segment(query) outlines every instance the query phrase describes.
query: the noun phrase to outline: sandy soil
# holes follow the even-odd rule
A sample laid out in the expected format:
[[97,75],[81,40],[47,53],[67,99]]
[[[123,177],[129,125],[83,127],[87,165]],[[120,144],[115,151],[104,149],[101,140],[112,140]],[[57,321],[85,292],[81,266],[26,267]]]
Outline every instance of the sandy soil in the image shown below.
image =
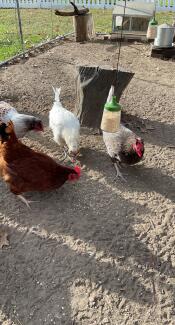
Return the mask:
[[[135,72],[135,76],[122,97],[123,111],[123,120],[145,140],[145,158],[141,164],[123,170],[127,178],[127,184],[115,180],[115,172],[106,153],[101,136],[84,129],[81,135],[81,162],[83,169],[81,180],[75,184],[67,184],[57,191],[49,193],[29,193],[26,197],[38,201],[33,203],[31,211],[10,192],[4,183],[0,182],[0,223],[6,227],[9,237],[10,246],[5,246],[0,252],[0,325],[52,325],[104,325],[175,324],[175,237],[174,220],[175,182],[174,178],[175,144],[174,114],[175,96],[175,62],[149,58],[149,45],[131,44],[122,46],[121,65]],[[47,153],[58,160],[61,152],[52,139],[52,135],[48,127],[48,114],[53,98],[51,86],[62,86],[62,101],[70,110],[74,108],[75,95],[74,77],[75,73],[75,65],[87,63],[102,65],[112,65],[117,44],[98,41],[86,44],[77,44],[68,39],[46,52],[30,59],[24,64],[20,63],[0,70],[0,99],[11,102],[19,111],[31,113],[42,117],[46,127],[44,134],[38,135],[30,134],[24,141],[30,146]]]

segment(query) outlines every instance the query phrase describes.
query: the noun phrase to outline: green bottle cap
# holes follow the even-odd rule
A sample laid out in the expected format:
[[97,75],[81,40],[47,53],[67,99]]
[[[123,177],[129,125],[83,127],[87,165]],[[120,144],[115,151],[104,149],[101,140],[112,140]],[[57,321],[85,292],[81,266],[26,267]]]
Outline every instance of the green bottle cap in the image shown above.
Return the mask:
[[120,111],[121,111],[121,106],[118,102],[117,104],[116,96],[112,96],[112,100],[111,101],[106,103],[104,107],[106,110],[115,112]]
[[149,25],[153,25],[151,26],[155,25],[158,25],[158,23],[155,19],[155,17],[154,17],[150,20]]

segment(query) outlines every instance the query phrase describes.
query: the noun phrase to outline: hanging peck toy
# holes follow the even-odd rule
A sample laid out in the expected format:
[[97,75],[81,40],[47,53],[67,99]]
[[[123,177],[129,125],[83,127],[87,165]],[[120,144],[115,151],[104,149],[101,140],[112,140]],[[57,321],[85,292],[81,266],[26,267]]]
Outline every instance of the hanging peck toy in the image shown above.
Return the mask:
[[120,126],[121,114],[121,106],[118,102],[117,104],[116,96],[112,95],[114,89],[113,85],[110,90],[106,104],[105,103],[102,119],[101,124],[101,128],[102,130],[107,132],[114,133],[118,131]]
[[157,35],[157,31],[158,23],[155,19],[155,17],[152,17],[154,18],[150,20],[147,31],[147,35],[146,36],[148,40],[153,40],[155,39]]

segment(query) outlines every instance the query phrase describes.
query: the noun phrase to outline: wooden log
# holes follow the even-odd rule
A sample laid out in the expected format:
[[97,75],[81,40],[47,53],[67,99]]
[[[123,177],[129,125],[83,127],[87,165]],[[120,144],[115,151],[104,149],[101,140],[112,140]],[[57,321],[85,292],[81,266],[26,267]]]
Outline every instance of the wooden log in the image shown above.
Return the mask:
[[134,73],[127,71],[120,66],[117,78],[116,69],[112,69],[109,67],[87,66],[77,66],[76,87],[76,97],[75,114],[79,117],[81,125],[86,127],[95,128],[99,129],[100,127],[103,111],[104,105],[107,99],[108,94],[110,88],[113,83],[114,86],[114,93],[119,101],[120,98],[124,90],[134,75]]
[[[77,12],[74,10],[67,8],[69,9],[65,8],[67,9],[57,10],[55,10],[55,15],[62,16],[73,16],[77,15]],[[78,8],[78,13],[79,11],[78,15],[84,15],[90,11],[88,10],[90,9],[86,8],[80,7],[82,8]]]
[[88,11],[89,13],[89,9],[87,8],[82,7],[78,7],[73,3],[75,2],[70,1],[70,4],[73,6],[74,10],[72,11],[69,10],[69,6],[68,8],[65,8],[61,10],[55,10],[55,14],[61,16],[70,16],[81,15],[85,15]]
[[94,35],[95,34],[94,31],[93,17],[91,13],[89,13],[85,15],[77,15],[73,17],[75,33],[76,38],[76,42],[82,42],[90,40]]

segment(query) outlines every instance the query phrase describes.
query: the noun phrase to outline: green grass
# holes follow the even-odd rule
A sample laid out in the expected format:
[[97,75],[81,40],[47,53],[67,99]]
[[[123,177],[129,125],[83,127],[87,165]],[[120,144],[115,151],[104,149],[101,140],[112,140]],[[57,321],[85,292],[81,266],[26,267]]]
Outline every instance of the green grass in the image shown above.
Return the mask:
[[166,23],[164,22],[171,24],[172,24],[173,20],[173,17],[175,17],[175,12],[160,12],[156,14],[156,19],[157,19],[159,24]]
[[[69,32],[73,30],[72,17],[64,17],[66,18],[56,16],[51,10],[29,9],[21,9],[21,14],[23,33],[25,45],[25,49],[27,49],[34,45],[46,40],[50,39],[58,35],[61,35]],[[12,9],[0,9],[0,61],[4,60],[11,57],[11,56],[21,52],[21,47],[18,29],[18,22],[16,12],[16,10]]]
[[[25,45],[25,49],[27,49],[34,45],[46,40],[50,39],[56,36],[65,34],[73,31],[72,17],[60,17],[55,15],[53,11],[45,9],[21,9],[21,15],[23,31]],[[18,30],[18,26],[17,13],[15,9],[0,9],[0,62],[7,59],[22,51],[21,47],[19,35]],[[94,18],[95,28],[96,32],[110,32],[112,24],[112,10],[90,10],[93,14]],[[173,13],[169,12],[164,13],[157,13],[156,17],[159,23],[166,22],[171,24],[172,22]]]

